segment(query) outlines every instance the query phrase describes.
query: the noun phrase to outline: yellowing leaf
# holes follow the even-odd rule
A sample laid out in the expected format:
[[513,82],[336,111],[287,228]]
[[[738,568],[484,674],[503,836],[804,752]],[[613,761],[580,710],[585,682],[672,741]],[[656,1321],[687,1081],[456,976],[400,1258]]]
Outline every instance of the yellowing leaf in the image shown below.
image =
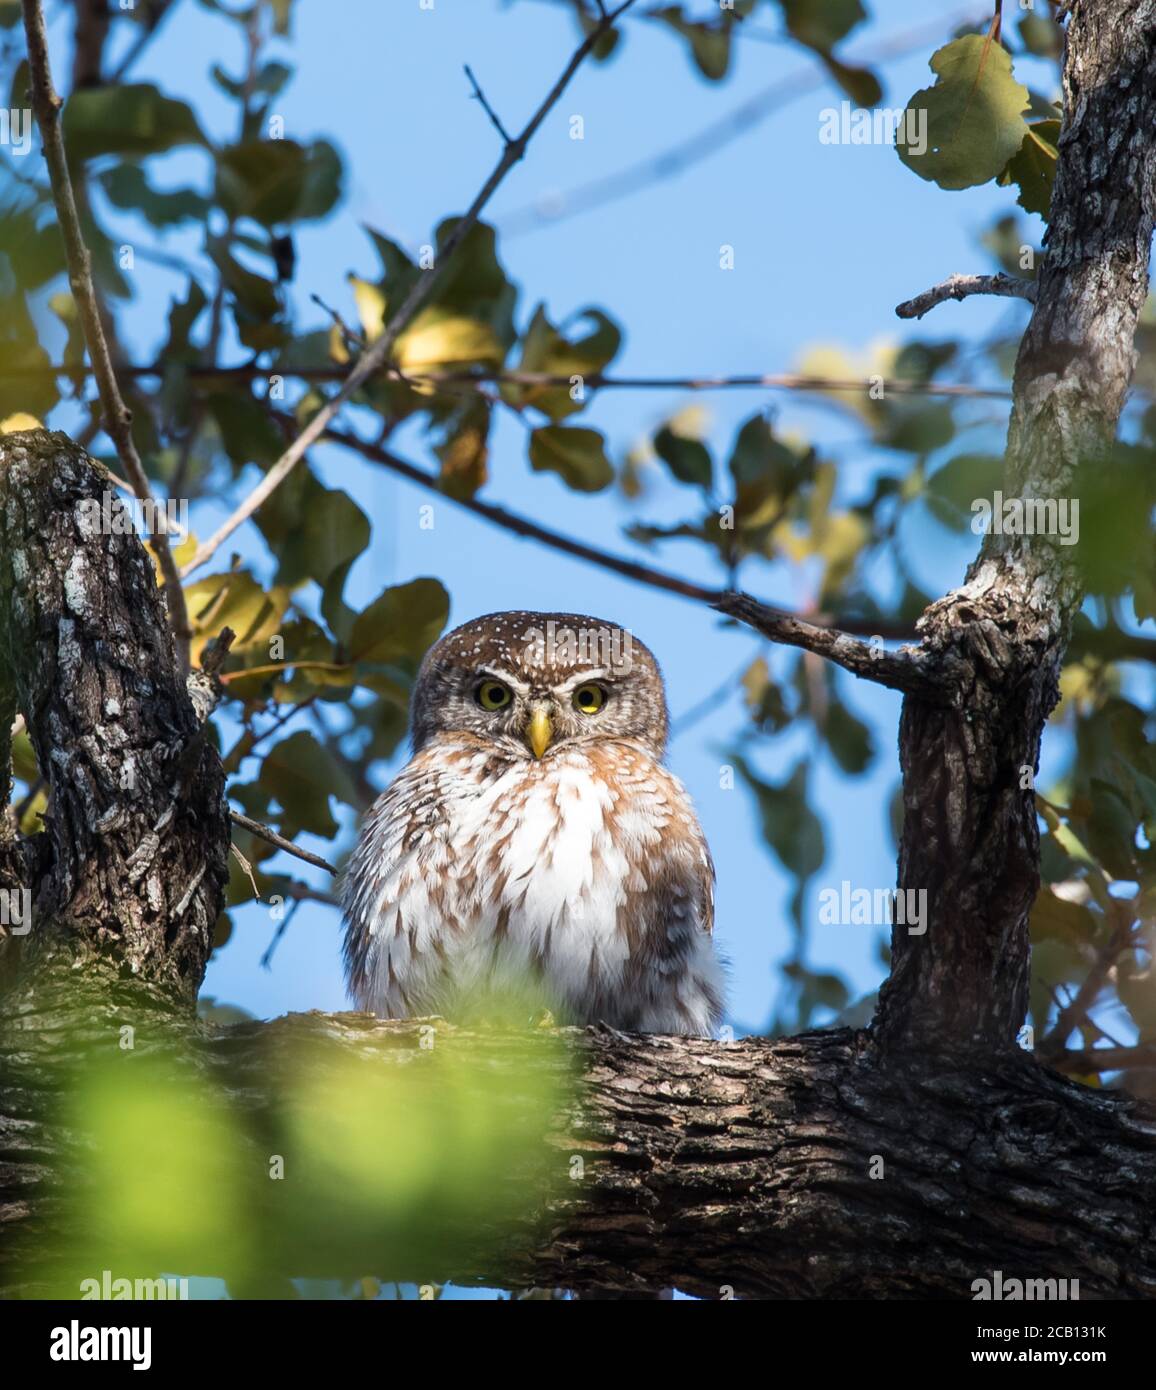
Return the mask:
[[239,652],[254,643],[265,640],[277,630],[290,601],[290,591],[284,588],[272,588],[268,593],[244,570],[209,577],[186,587],[185,591],[193,637],[191,655],[193,665],[198,664],[205,644],[227,626],[236,634],[233,649]]
[[821,392],[833,402],[854,413],[873,427],[879,422],[880,402],[869,395],[874,378],[886,380],[893,371],[898,352],[893,340],[883,338],[872,341],[862,352],[853,354],[837,344],[818,344],[806,347],[797,360],[796,369],[801,375],[862,382],[862,391],[834,390]]
[[403,371],[417,371],[427,368],[477,363],[500,364],[506,353],[491,327],[481,322],[434,307],[419,314],[409,329],[401,335],[395,349],[395,359]]
[[34,416],[23,412],[17,412],[6,417],[0,424],[0,433],[11,433],[28,430],[34,430],[44,428],[41,421]]
[[[363,333],[367,341],[373,342],[383,332],[386,298],[380,287],[353,275],[349,277]],[[336,342],[340,343],[340,330],[337,330]]]

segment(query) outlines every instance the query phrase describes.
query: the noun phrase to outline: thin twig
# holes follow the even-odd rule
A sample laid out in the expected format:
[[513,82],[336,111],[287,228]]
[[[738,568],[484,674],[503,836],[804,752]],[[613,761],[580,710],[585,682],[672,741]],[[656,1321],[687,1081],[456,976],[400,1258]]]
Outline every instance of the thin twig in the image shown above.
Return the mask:
[[[63,103],[52,83],[44,18],[40,0],[23,0],[23,17],[27,43],[33,105],[40,131],[69,271],[69,284],[77,307],[100,396],[105,426],[138,499],[152,504],[151,489],[132,436],[132,416],[121,395],[109,352],[91,272],[91,260],[84,242],[65,150],[60,114]],[[161,572],[181,673],[188,673],[191,632],[187,608],[162,512],[154,506],[149,506],[150,531]]]
[[[613,173],[563,192],[542,197],[499,220],[499,232],[507,238],[536,230],[636,193],[679,175],[697,163],[711,158],[792,100],[832,82],[831,70],[817,62],[769,85],[685,139]],[[859,64],[872,64],[920,50],[930,41],[942,42],[942,35],[962,23],[977,19],[975,6],[946,16],[940,13],[931,23],[903,32],[846,60]],[[748,32],[749,20],[733,30],[740,35]]]
[[260,963],[263,968],[270,969],[273,956],[278,945],[301,906],[300,899],[292,903],[284,917],[279,923],[271,941],[261,958]]
[[916,297],[897,306],[895,312],[902,319],[919,319],[938,304],[951,300],[961,301],[966,298],[978,295],[1020,298],[1032,303],[1036,300],[1037,282],[1012,277],[1001,272],[994,275],[971,274],[954,274]]
[[260,894],[250,861],[242,854],[235,843],[231,842],[230,847],[231,852],[238,862],[243,872],[247,875],[253,890],[254,897],[257,901],[261,900]]
[[473,90],[473,96],[478,101],[505,144],[511,144],[511,138],[494,109],[489,102],[469,65],[465,64],[464,70]]
[[336,394],[315,414],[250,495],[209,539],[200,546],[182,572],[185,577],[202,567],[237,528],[250,518],[277,488],[347,402],[386,364],[398,338],[441,282],[459,247],[470,233],[496,189],[524,155],[529,142],[566,89],[575,72],[606,31],[635,1],[625,0],[606,18],[593,27],[522,132],[504,146],[497,164],[446,241],[434,266],[420,277],[380,335],[360,357]]
[[270,827],[230,808],[230,818],[233,823],[246,830],[251,834],[308,863],[325,870],[332,875],[337,875],[337,869],[324,859],[298,847]]
[[[594,371],[582,378],[585,389],[709,391],[735,389],[780,390],[808,393],[863,393],[875,386],[883,396],[896,395],[1011,400],[1009,388],[976,386],[966,383],[942,383],[896,378],[843,378],[794,373],[715,375],[652,375],[624,376]],[[573,376],[517,369],[477,367],[405,372],[388,363],[380,370],[383,376],[421,385],[497,383],[522,386],[571,388]],[[266,380],[273,370],[286,377],[313,383],[345,380],[346,370],[338,366],[308,367],[246,363],[220,367],[204,364],[182,365],[182,374],[187,380],[236,381]],[[59,365],[50,367],[13,365],[4,369],[6,377],[30,379],[76,375],[83,367]],[[163,363],[122,367],[121,374],[131,377],[163,377],[166,369]],[[1143,387],[1136,387],[1135,394],[1144,394]]]

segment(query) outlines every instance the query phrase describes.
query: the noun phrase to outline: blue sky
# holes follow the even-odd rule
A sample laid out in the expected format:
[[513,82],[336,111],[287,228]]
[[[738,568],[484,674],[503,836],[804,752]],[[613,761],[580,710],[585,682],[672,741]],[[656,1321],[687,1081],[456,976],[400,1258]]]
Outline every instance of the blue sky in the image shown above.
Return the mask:
[[[616,371],[633,374],[789,372],[810,344],[839,344],[857,354],[877,339],[982,337],[1025,318],[1023,304],[980,300],[940,307],[917,335],[894,318],[894,305],[954,271],[993,268],[975,239],[996,214],[1014,210],[1014,192],[988,187],[950,195],[912,175],[889,147],[820,145],[819,112],[843,96],[828,84],[802,95],[694,168],[611,205],[498,242],[505,270],[520,287],[519,324],[542,298],[556,320],[592,304],[608,310],[626,330]],[[276,108],[294,138],[330,137],[344,152],[350,177],[337,215],[300,229],[295,294],[306,318],[322,327],[309,293],[352,314],[347,272],[375,278],[379,271],[362,223],[379,228],[411,250],[430,240],[434,225],[467,205],[499,152],[496,134],[470,95],[462,64],[469,63],[509,128],[523,123],[566,62],[576,39],[570,16],[544,0],[437,0],[432,12],[413,0],[298,0],[288,58],[298,73]],[[676,720],[762,649],[752,633],[723,630],[714,613],[514,538],[446,502],[437,502],[433,531],[418,528],[418,508],[430,495],[331,446],[310,456],[327,483],[349,490],[373,521],[373,544],[354,569],[346,596],[361,605],[387,584],[433,573],[450,589],[452,624],[497,608],[577,609],[630,626],[659,656]],[[719,87],[699,78],[682,43],[657,25],[633,22],[614,62],[582,70],[486,213],[497,224],[535,200],[617,171],[686,137],[810,61],[797,46],[741,40],[731,79]],[[747,737],[738,692],[672,745],[671,764],[693,794],[717,862],[717,936],[732,966],[731,1020],[740,1032],[765,1022],[791,941],[788,907],[792,884],[763,847],[747,792],[719,789],[722,748],[740,734],[763,776],[780,782],[811,743],[805,731],[771,739]],[[897,695],[840,676],[842,695],[871,726],[878,754],[870,775],[850,781],[817,752],[813,799],[825,817],[829,856],[809,895],[810,964],[843,972],[860,995],[879,983],[878,928],[819,926],[817,890],[844,880],[876,888],[895,882],[886,806],[896,782]],[[741,419],[770,406],[780,431],[805,433],[840,463],[840,495],[854,498],[886,456],[868,445],[850,414],[796,395],[759,391],[701,394],[623,391],[599,395],[581,422],[604,430],[617,457],[689,402],[709,411],[711,442],[724,450]],[[307,903],[280,945],[270,972],[258,965],[274,927],[262,905],[240,911],[233,939],[211,962],[204,992],[265,1017],[296,1009],[345,1007],[336,913]],[[529,470],[518,423],[501,419],[493,443],[488,497],[607,549],[629,552],[621,527],[637,519],[675,520],[695,510],[688,491],[662,485],[636,510],[615,494],[586,499]],[[221,140],[232,135],[232,106],[205,77],[212,61],[237,74],[243,54],[236,29],[195,6],[182,5],[133,73],[193,102],[204,127]],[[972,546],[925,519],[899,537],[924,588],[939,593],[962,577]],[[127,314],[128,339],[145,359],[161,339],[169,298],[185,294],[181,277],[138,261],[139,297]],[[882,0],[846,52],[851,57],[933,18],[918,0]],[[778,566],[746,570],[742,582],[761,597],[792,606],[807,601],[813,576]],[[898,106],[929,80],[930,39],[919,52],[884,65],[885,105]],[[722,577],[691,544],[678,542],[648,556],[656,564],[714,584]],[[158,166],[165,185],[205,176],[204,155],[179,152]],[[1001,403],[985,403],[971,448],[999,446],[1005,421]],[[193,529],[205,537],[230,508],[222,497],[194,508]],[[419,463],[428,459],[420,438],[401,430],[394,445]],[[983,11],[964,5],[944,11],[941,43],[956,19]],[[196,229],[170,237],[171,250],[194,251]],[[251,531],[236,548],[261,558],[262,542]],[[719,269],[721,244],[734,246],[735,269]],[[585,139],[569,139],[571,115],[584,117]]]

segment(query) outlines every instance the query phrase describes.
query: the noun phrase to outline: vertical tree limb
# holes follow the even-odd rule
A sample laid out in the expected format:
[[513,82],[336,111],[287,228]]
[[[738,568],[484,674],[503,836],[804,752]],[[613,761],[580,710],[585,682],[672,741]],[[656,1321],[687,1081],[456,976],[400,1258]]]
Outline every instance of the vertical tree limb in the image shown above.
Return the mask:
[[34,882],[33,926],[24,946],[28,964],[62,959],[70,965],[112,958],[117,970],[154,982],[191,1004],[202,977],[227,878],[229,826],[221,762],[194,710],[177,663],[153,566],[126,517],[123,529],[102,524],[109,479],[104,470],[61,433],[38,430],[0,435],[0,651],[5,679],[23,713],[50,796],[45,833],[31,838],[43,862]]
[[[892,972],[881,993],[874,1035],[888,1045],[924,1046],[931,1042],[1011,1045],[1025,1014],[1028,996],[1029,914],[1039,887],[1039,843],[1033,784],[1045,720],[1058,698],[1060,667],[1084,590],[1074,548],[1060,545],[1056,536],[988,535],[961,588],[932,605],[917,624],[929,652],[953,652],[968,673],[962,707],[944,710],[913,694],[904,703],[900,729],[904,816],[899,863],[899,890],[926,891],[930,924],[921,936],[897,924],[892,933]],[[1064,116],[1047,241],[1035,306],[1017,358],[1003,485],[1006,497],[1069,498],[1080,465],[1104,456],[1116,433],[1133,367],[1135,329],[1148,289],[1148,267],[1156,210],[1156,0],[1076,0],[1069,23],[1064,64]]]
[[[107,343],[91,269],[91,258],[84,242],[64,144],[60,118],[62,102],[52,83],[44,18],[40,0],[23,0],[23,17],[27,41],[33,105],[40,131],[69,271],[69,285],[76,303],[99,391],[105,428],[112,440],[132,488],[143,503],[153,503],[149,482],[132,436],[132,416],[120,392]],[[169,616],[182,671],[188,671],[191,632],[185,599],[162,513],[154,506],[149,506],[152,541],[164,581]]]

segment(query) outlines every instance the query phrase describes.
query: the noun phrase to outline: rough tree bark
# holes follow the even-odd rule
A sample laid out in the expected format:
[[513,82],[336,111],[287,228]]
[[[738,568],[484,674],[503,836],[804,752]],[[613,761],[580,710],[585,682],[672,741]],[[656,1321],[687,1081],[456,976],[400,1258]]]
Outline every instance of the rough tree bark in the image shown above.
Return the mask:
[[[1058,697],[1060,668],[1083,590],[1074,552],[1054,537],[1002,535],[989,533],[962,587],[930,607],[918,624],[925,652],[954,656],[964,674],[950,707],[906,697],[899,726],[904,815],[898,887],[927,891],[930,924],[924,937],[893,929],[893,969],[882,991],[874,1033],[883,1044],[1011,1043],[1026,1013],[1029,957],[1028,915],[1039,888],[1039,842],[1033,792],[1021,772],[1037,770],[1042,729]],[[1078,467],[1103,457],[1116,432],[1132,372],[1135,327],[1146,298],[1156,199],[1156,0],[1076,0],[1069,22],[1063,75],[1064,111],[1058,166],[1036,303],[1018,353],[1003,488],[1006,497],[1070,498]]]
[[[583,1092],[542,1143],[585,1157],[585,1177],[483,1267],[375,1270],[384,1277],[477,1277],[514,1286],[654,1288],[776,1296],[969,1297],[970,1281],[994,1269],[1079,1280],[1083,1297],[1156,1296],[1156,1115],[1135,1100],[1068,1082],[1012,1046],[1026,1003],[1029,910],[1038,885],[1038,842],[1031,793],[1020,788],[1020,768],[1034,767],[1081,584],[1066,552],[1041,540],[990,536],[962,588],[931,607],[923,619],[921,657],[952,671],[950,699],[908,693],[900,725],[905,807],[899,886],[930,892],[927,935],[893,934],[893,966],[872,1031],[735,1043],[563,1033],[586,1072]],[[0,1002],[0,1229],[25,1234],[50,1227],[61,1184],[79,1161],[75,1138],[44,1118],[60,1063],[148,1007],[156,1041],[220,1078],[239,1106],[259,1104],[277,1084],[277,1049],[304,1036],[315,1053],[414,1062],[414,1024],[381,1024],[357,1015],[310,1015],[232,1029],[196,1028],[190,1014],[222,900],[229,829],[218,759],[179,676],[151,566],[133,534],[90,534],[78,502],[102,498],[108,481],[63,435],[0,436],[0,724],[24,715],[52,796],[47,832],[27,843],[0,826],[0,887],[31,889],[36,911],[11,987]],[[1130,375],[1134,324],[1145,297],[1156,188],[1156,0],[1075,0],[1065,62],[1065,116],[1047,259],[1017,367],[1005,491],[1064,497],[1078,463],[1101,454],[1114,434]],[[457,1038],[502,1065],[501,1044],[485,1034]],[[0,1283],[20,1292],[22,1274],[9,1268]]]

